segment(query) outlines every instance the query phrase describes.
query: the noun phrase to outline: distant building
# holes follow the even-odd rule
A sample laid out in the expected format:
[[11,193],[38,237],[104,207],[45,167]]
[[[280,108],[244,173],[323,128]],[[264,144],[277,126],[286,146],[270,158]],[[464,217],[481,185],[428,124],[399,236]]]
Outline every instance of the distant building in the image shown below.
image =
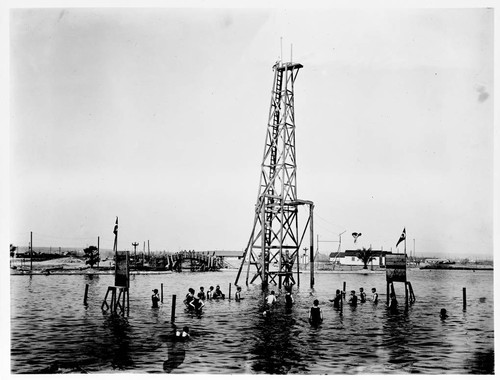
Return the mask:
[[[330,254],[330,262],[337,264],[344,265],[363,266],[363,262],[357,256],[358,250],[346,250],[345,252],[333,253]],[[376,250],[372,250],[373,256],[373,260],[367,264],[372,265],[385,266],[385,258],[386,254],[393,254],[389,251]]]

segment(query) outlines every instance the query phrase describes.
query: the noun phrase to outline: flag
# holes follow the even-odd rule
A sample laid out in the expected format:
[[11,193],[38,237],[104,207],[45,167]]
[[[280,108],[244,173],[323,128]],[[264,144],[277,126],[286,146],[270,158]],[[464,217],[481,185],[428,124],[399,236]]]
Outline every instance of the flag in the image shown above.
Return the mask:
[[400,243],[406,239],[406,235],[405,228],[404,228],[402,233],[396,245],[396,248],[399,244]]

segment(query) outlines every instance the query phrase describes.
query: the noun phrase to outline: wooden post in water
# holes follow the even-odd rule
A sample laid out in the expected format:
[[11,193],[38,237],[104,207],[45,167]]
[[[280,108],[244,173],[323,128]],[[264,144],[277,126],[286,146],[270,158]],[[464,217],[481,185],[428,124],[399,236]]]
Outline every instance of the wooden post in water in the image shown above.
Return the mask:
[[87,305],[87,301],[88,295],[89,284],[86,284],[85,288],[84,299],[84,305]]
[[163,283],[161,283],[161,303],[163,303]]
[[466,289],[467,288],[463,287],[463,310],[465,311],[467,307],[466,298]]
[[390,284],[388,281],[386,284],[386,304],[389,305],[390,303]]
[[343,309],[343,298],[345,297],[345,290],[346,284],[347,283],[343,282],[343,286],[344,292],[342,295],[341,293],[340,302],[340,312],[342,315]]
[[344,280],[343,285],[343,291],[342,298],[345,299],[346,289],[346,283]]
[[99,269],[100,257],[100,238],[98,235],[97,244],[97,253],[99,260],[97,262],[97,266]]
[[408,282],[405,282],[405,307],[408,307]]
[[129,314],[130,307],[129,304],[129,291],[128,287],[126,292],[127,302],[127,317]]
[[228,299],[231,299],[231,283],[229,283],[229,290]]
[[171,314],[171,322],[174,323],[175,321],[175,317],[176,299],[176,294],[172,295],[172,299]]
[[310,207],[310,287],[313,288],[314,286],[315,279],[314,278],[314,240],[313,219],[313,212],[314,206],[311,202]]
[[300,287],[300,253],[298,249],[297,254],[297,287]]
[[30,232],[30,271],[32,271],[32,267],[33,251],[32,236],[32,232]]

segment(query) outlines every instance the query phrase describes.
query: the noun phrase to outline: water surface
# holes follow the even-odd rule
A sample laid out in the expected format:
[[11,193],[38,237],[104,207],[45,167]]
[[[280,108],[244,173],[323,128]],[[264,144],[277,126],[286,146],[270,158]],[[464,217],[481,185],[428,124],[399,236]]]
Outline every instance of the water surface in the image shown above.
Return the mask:
[[[174,273],[131,275],[130,314],[125,318],[101,312],[101,305],[108,286],[113,285],[113,275],[55,275],[11,276],[11,372],[16,373],[103,373],[126,372],[149,373],[264,374],[352,374],[356,373],[393,374],[471,374],[493,373],[493,271],[465,271],[412,270],[407,273],[416,295],[416,302],[405,311],[403,284],[395,283],[400,313],[392,314],[385,307],[385,274],[355,274],[324,272],[317,273],[314,291],[308,288],[309,273],[301,274],[301,287],[295,290],[295,306],[285,311],[283,295],[270,318],[262,316],[263,296],[259,284],[243,286],[243,300],[237,303],[232,299],[208,301],[201,315],[186,311],[182,302],[187,289],[220,285],[226,295],[236,276],[234,271],[199,273]],[[342,313],[332,307],[329,301],[345,280],[348,290],[364,287],[366,292],[375,286],[381,296],[378,306],[368,302],[355,308],[345,306]],[[170,320],[172,293],[177,295],[176,326],[190,326],[191,339],[183,343],[172,339]],[[325,322],[319,327],[311,327],[306,319],[313,299],[319,299]],[[160,289],[161,282],[164,286],[164,300],[159,309],[151,309],[152,288]],[[462,309],[462,287],[467,288],[467,310]],[[442,321],[438,315],[441,308],[447,308],[449,317]],[[83,305],[85,284],[89,284],[88,305]]]

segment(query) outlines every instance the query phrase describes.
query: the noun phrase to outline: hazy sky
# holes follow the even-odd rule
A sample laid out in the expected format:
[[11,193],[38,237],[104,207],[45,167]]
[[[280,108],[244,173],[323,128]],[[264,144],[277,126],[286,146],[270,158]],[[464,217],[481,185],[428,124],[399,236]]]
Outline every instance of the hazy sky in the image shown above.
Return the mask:
[[[132,249],[132,241],[150,241],[151,250],[242,250],[247,243],[252,227],[273,79],[272,65],[280,58],[280,36],[283,40],[283,60],[288,61],[293,43],[293,61],[303,63],[295,88],[298,197],[315,202],[315,232],[321,240],[334,240],[344,231],[342,248],[367,247],[393,249],[402,230],[406,226],[409,252],[415,239],[417,253],[438,252],[445,254],[493,255],[493,9],[259,9],[23,9],[10,10],[10,241],[16,245],[27,245],[32,230],[35,246],[83,247],[101,240],[101,247],[112,248],[114,219],[119,216],[119,249]],[[320,243],[320,252],[336,250],[336,243]],[[350,233],[363,233],[355,247]]]

